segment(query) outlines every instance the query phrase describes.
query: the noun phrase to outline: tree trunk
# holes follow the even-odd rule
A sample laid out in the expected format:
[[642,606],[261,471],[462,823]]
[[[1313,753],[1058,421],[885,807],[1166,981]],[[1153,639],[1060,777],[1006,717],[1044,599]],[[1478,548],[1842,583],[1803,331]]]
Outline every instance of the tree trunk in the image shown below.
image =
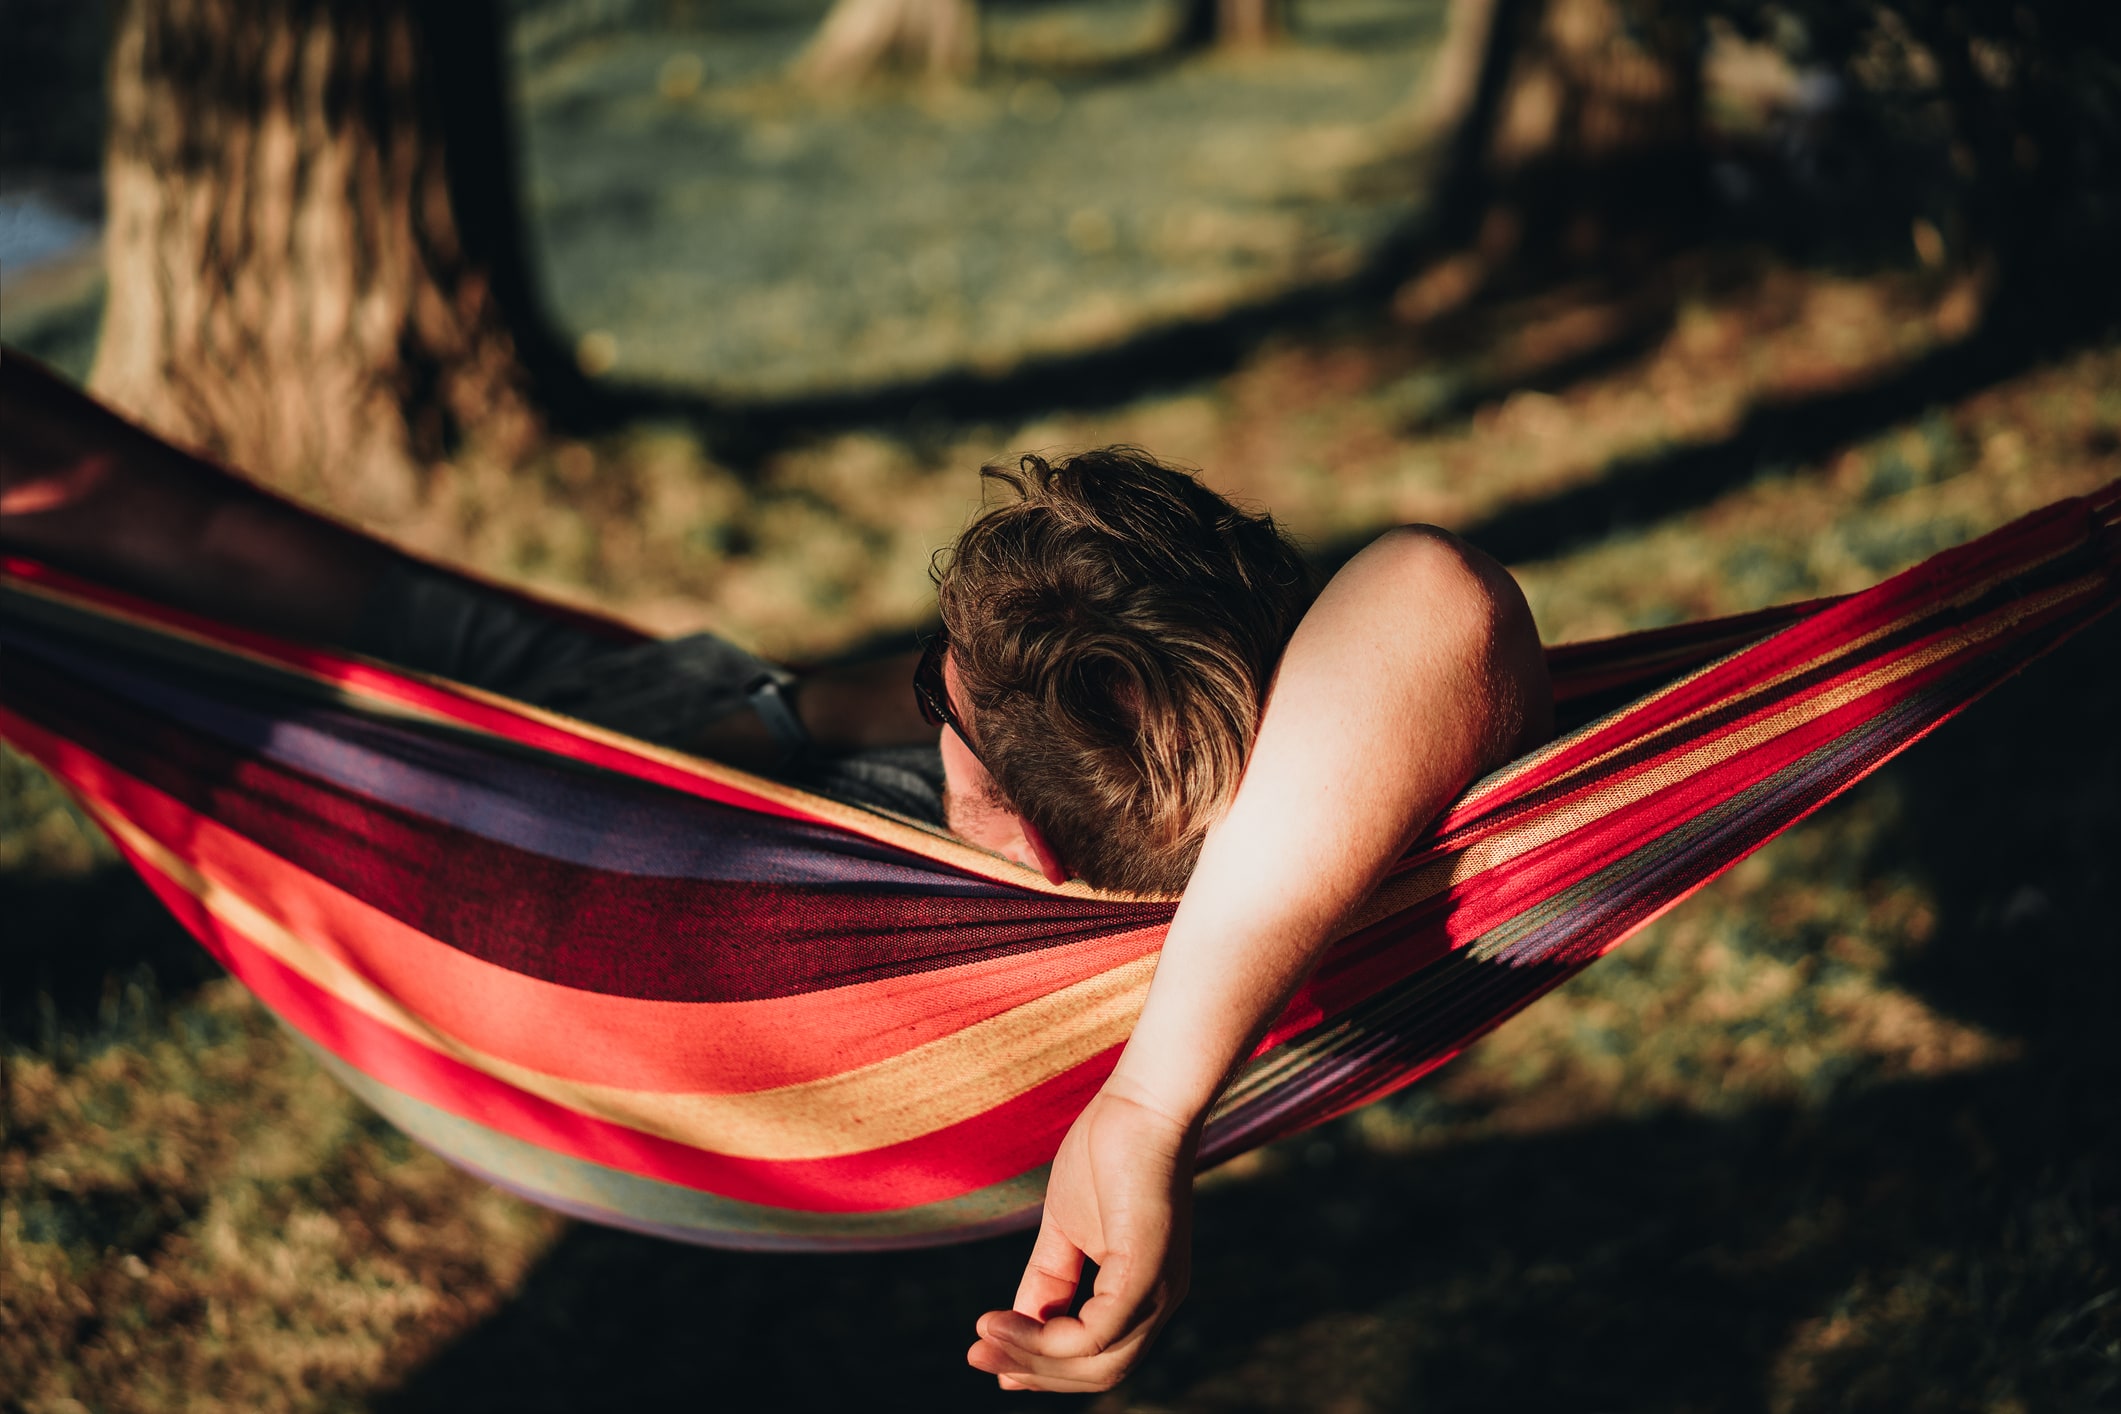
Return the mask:
[[1265,47],[1279,38],[1284,28],[1281,0],[1187,0],[1178,35],[1179,43],[1188,46],[1212,46],[1230,50],[1251,50]]
[[1422,128],[1432,136],[1445,137],[1466,123],[1478,100],[1484,73],[1493,66],[1488,57],[1495,51],[1498,22],[1498,0],[1451,0],[1447,10],[1444,36],[1428,74],[1421,115]]
[[1526,0],[1450,0],[1442,45],[1433,63],[1419,119],[1423,136],[1435,145],[1438,159],[1434,177],[1434,196],[1445,239],[1460,243],[1470,237],[1479,224],[1490,183],[1489,158],[1494,132],[1508,92]]
[[91,389],[166,437],[358,516],[392,520],[417,500],[421,468],[470,442],[487,454],[515,457],[539,434],[526,347],[545,355],[521,246],[496,11],[484,0],[131,0],[114,42],[107,160],[109,297]]
[[1698,149],[1702,126],[1701,21],[1687,4],[1665,3],[1636,7],[1647,12],[1626,23],[1616,0],[1547,0],[1517,22],[1531,30],[1518,38],[1509,88],[1493,139],[1492,158],[1506,169],[1548,160],[1593,165],[1657,152]]
[[858,83],[892,62],[931,78],[961,78],[975,71],[979,57],[979,18],[974,0],[838,0],[795,65],[797,79],[815,88],[836,88]]

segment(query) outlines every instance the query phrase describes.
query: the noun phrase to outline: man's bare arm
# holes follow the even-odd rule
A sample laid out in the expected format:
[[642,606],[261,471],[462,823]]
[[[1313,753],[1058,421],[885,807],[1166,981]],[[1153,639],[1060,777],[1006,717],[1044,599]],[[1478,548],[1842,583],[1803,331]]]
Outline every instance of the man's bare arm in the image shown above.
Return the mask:
[[11,350],[0,355],[0,543],[166,602],[251,626],[317,641],[336,641],[355,624],[367,590],[396,556],[377,542],[301,509],[131,424],[32,360]]
[[[0,544],[141,593],[160,602],[311,642],[343,645],[382,572],[404,558],[384,544],[291,503],[140,429],[23,355],[0,353]],[[795,702],[814,743],[827,750],[931,741],[935,731],[919,718],[909,685],[916,654],[821,671],[803,680]],[[783,749],[752,712],[704,725],[696,750],[740,765],[776,761]]]
[[1273,687],[1243,784],[1227,815],[1211,832],[1174,923],[1147,1006],[1114,1078],[1176,1114],[1200,1115],[1316,959],[1341,919],[1362,902],[1413,840],[1472,780],[1551,732],[1551,692],[1535,627],[1520,590],[1492,560],[1442,532],[1412,527],[1376,542],[1334,580],[1293,638]]
[[[1170,929],[1143,1013],[1113,1075],[1067,1136],[1050,1177],[1045,1218],[1013,1310],[985,1315],[970,1360],[1014,1389],[1107,1389],[1127,1372],[1185,1291],[1192,1157],[1209,1107],[1353,910],[1428,823],[1477,776],[1550,732],[1551,707],[1543,657],[1524,597],[1497,564],[1442,532],[1413,527],[1384,537],[1337,574],[1294,634],[1277,675],[1244,779],[1229,811],[1213,828]],[[1094,1293],[1077,1317],[1066,1315],[1085,1256],[1099,1264]]]

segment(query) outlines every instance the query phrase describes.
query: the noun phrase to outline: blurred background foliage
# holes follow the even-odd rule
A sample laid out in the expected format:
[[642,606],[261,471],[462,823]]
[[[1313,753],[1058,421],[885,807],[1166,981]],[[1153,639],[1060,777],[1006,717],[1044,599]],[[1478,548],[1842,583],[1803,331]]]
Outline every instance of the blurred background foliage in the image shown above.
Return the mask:
[[[1017,450],[1139,441],[1282,518],[1331,566],[1387,524],[1423,519],[1459,528],[1512,564],[1551,642],[1858,588],[2037,506],[2120,476],[2121,9],[2071,3],[1692,3],[1675,0],[518,0],[507,5],[251,0],[81,5],[14,0],[0,52],[0,333],[159,427],[420,550],[672,633],[710,625],[770,652],[814,660],[901,640],[932,612],[926,567],[974,506],[976,465]],[[1672,1409],[2077,1410],[2121,1399],[2121,1169],[2114,1098],[2121,639],[2111,624],[2072,644],[1414,1090],[1205,1180],[1195,1296],[1150,1361],[1099,1410]],[[0,1400],[18,1409],[992,1408],[994,1393],[958,1364],[974,1316],[1013,1290],[1021,1241],[874,1258],[792,1259],[695,1252],[559,1222],[447,1169],[360,1110],[182,936],[45,776],[7,754],[0,788]]]

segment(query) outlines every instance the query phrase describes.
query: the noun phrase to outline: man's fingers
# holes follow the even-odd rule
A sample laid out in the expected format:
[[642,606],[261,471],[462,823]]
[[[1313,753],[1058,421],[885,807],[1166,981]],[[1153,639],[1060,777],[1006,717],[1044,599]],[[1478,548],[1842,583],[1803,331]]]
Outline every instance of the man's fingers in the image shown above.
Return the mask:
[[1174,1293],[1159,1289],[1168,1252],[1168,1234],[1154,1231],[1121,1233],[1097,1271],[1093,1293],[1070,1324],[1048,1322],[1048,1339],[1040,1344],[1047,1354],[1087,1356],[1117,1344],[1155,1321],[1159,1313],[1176,1304]]
[[1028,1356],[1052,1360],[1077,1360],[1095,1357],[1153,1325],[1159,1313],[1176,1303],[1172,1293],[1157,1289],[1162,1266],[1156,1254],[1116,1253],[1098,1270],[1095,1292],[1074,1317],[1066,1314],[1080,1279],[1084,1254],[1049,1224],[1042,1227],[1012,1313],[989,1312],[976,1326],[983,1337]]
[[1063,1233],[1049,1212],[1042,1220],[1038,1235],[1011,1308],[1034,1321],[1043,1321],[1066,1312],[1072,1304],[1083,1266],[1084,1253]]
[[1088,1355],[1116,1346],[1131,1337],[1139,1335],[1154,1324],[1164,1305],[1153,1289],[1098,1292],[1085,1302],[1077,1318],[1082,1348],[1076,1353]]
[[968,1364],[998,1377],[1003,1387],[1062,1392],[1108,1390],[1125,1377],[1142,1352],[1148,1334],[1146,1329],[1132,1333],[1122,1342],[1094,1356],[1081,1358],[1050,1358],[985,1339],[968,1351]]
[[1155,1299],[1127,1302],[1111,1296],[1099,1296],[1086,1303],[1080,1316],[1059,1315],[1040,1323],[1016,1313],[990,1313],[978,1323],[978,1331],[986,1339],[1019,1358],[1031,1362],[1076,1361],[1101,1357],[1107,1352],[1144,1339],[1166,1309],[1167,1303]]

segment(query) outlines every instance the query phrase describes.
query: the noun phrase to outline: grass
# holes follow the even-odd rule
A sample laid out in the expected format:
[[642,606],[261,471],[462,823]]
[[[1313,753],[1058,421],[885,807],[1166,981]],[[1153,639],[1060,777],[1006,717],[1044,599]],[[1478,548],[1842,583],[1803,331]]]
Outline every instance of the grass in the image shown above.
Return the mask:
[[[2121,1213],[2103,1020],[2114,996],[2112,866],[2121,762],[2110,743],[2116,638],[2110,628],[2045,663],[1410,1093],[1216,1174],[1202,1196],[1199,1290],[1158,1354],[1104,1410],[1517,1407],[1985,1409],[2095,1407],[2121,1381]],[[981,1407],[955,1363],[971,1315],[1007,1294],[1021,1242],[889,1258],[777,1260],[685,1251],[559,1223],[448,1169],[364,1114],[256,1007],[197,960],[48,781],[10,760],[0,876],[16,931],[0,1003],[8,1027],[0,1364],[23,1372],[22,1409],[575,1408],[720,1395],[758,1404]],[[926,558],[967,512],[971,462],[1005,447],[1130,438],[1201,459],[1213,480],[1277,509],[1320,544],[1404,515],[1480,520],[1598,477],[1601,459],[1713,434],[1834,346],[1889,364],[1934,335],[1936,300],[1895,275],[1861,280],[1777,270],[1690,303],[1654,347],[1600,374],[1412,427],[1391,417],[1405,351],[1395,334],[1270,344],[1225,380],[1113,411],[967,435],[929,452],[855,433],[788,451],[741,477],[672,429],[554,447],[526,491],[465,467],[441,479],[422,543],[489,569],[680,627],[711,620],[783,653],[824,653],[923,616]],[[1518,569],[1550,639],[1575,637],[1853,587],[2119,470],[2121,346],[2091,346],[1658,520]]]
[[[2121,627],[2109,622],[2045,661],[1410,1092],[1228,1166],[1202,1182],[1194,1295],[1141,1371],[1096,1410],[2079,1410],[2121,1400],[2121,1064],[2112,1055],[2121,827]],[[1133,441],[1201,465],[1213,485],[1274,510],[1329,562],[1389,523],[1433,519],[1509,545],[1546,637],[1561,641],[1859,587],[2042,504],[2121,477],[2121,341],[2079,341],[1962,384],[1923,381],[1931,360],[1984,335],[1981,273],[1806,269],[1740,245],[1672,257],[1617,290],[1589,281],[1488,289],[1464,266],[1413,271],[1387,314],[1274,334],[1222,373],[1112,407],[819,433],[735,463],[676,422],[554,442],[518,472],[467,460],[435,469],[420,507],[383,529],[428,552],[671,632],[712,625],[773,654],[816,658],[914,627],[929,613],[928,563],[974,506],[976,464],[1016,449]],[[887,1256],[805,1259],[696,1251],[560,1221],[450,1169],[368,1115],[182,935],[47,778],[0,753],[0,1407],[12,1410],[568,1410],[618,1407],[991,1409],[994,1392],[959,1364],[973,1317],[1014,1289],[1023,1240]],[[1824,419],[1868,387],[1903,387],[1875,417]]]
[[[1199,317],[1349,270],[1422,199],[1419,185],[1386,161],[1405,149],[1415,88],[1441,37],[1445,6],[1430,0],[1379,7],[1364,0],[1310,0],[1300,9],[1304,44],[1271,62],[1217,61],[1079,66],[1025,52],[1030,7],[991,6],[989,78],[973,86],[810,96],[782,81],[782,72],[814,30],[816,14],[782,3],[748,15],[721,5],[683,32],[643,26],[587,35],[521,67],[527,195],[552,306],[604,375],[759,400],[901,383],[968,367],[999,374],[1033,359],[1108,346],[1175,318]],[[1045,17],[1107,20],[1147,19],[1155,4],[1045,7]]]

